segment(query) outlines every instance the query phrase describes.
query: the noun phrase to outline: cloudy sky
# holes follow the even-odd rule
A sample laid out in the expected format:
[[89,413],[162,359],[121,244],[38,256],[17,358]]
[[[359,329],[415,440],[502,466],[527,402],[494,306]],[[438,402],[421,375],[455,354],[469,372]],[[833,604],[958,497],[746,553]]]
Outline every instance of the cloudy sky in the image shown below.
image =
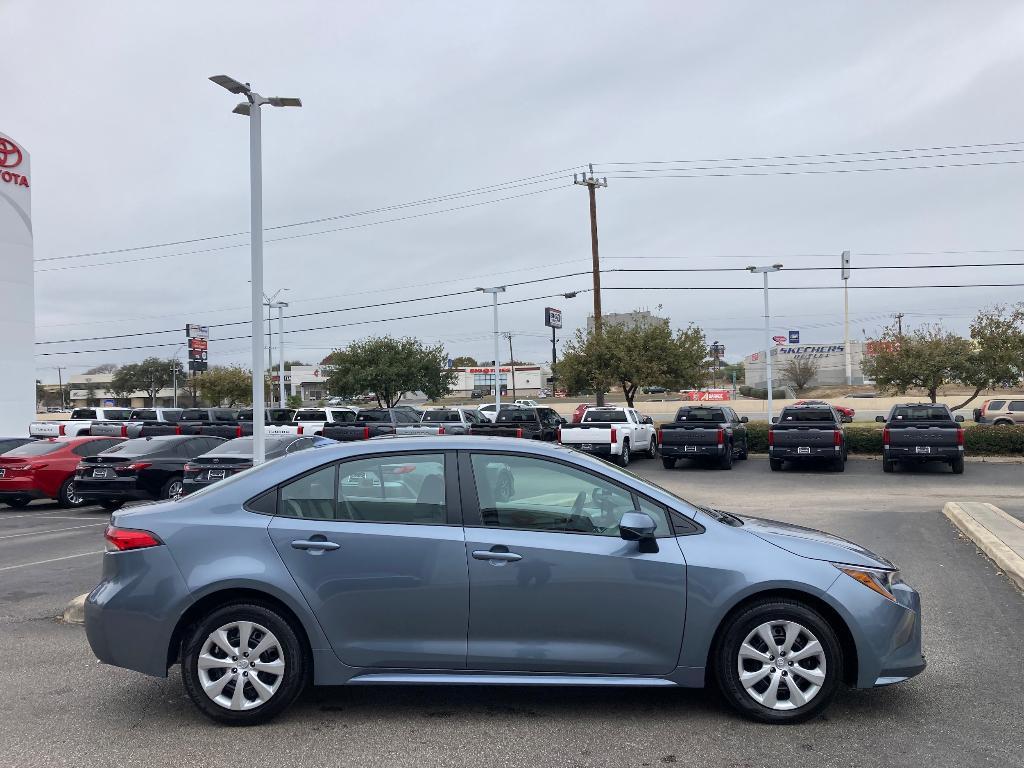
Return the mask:
[[[206,79],[221,72],[249,82],[264,95],[300,96],[303,109],[264,111],[266,286],[291,302],[289,328],[286,338],[288,356],[316,362],[332,348],[370,334],[415,335],[460,354],[489,357],[491,321],[484,297],[467,294],[368,308],[361,307],[509,283],[500,328],[512,332],[517,359],[541,360],[550,355],[542,307],[561,306],[568,331],[585,323],[593,297],[542,298],[591,286],[586,274],[512,285],[589,270],[590,248],[586,190],[572,184],[572,172],[591,162],[610,184],[598,192],[603,269],[739,269],[753,263],[785,263],[772,296],[773,332],[801,329],[804,342],[833,342],[842,339],[842,296],[837,270],[797,271],[798,267],[836,267],[845,248],[859,267],[1024,262],[1024,108],[1018,95],[1024,76],[1024,6],[1017,2],[493,2],[187,2],[163,3],[0,0],[2,93],[0,127],[32,152],[38,341],[63,341],[39,346],[39,377],[55,381],[57,364],[78,372],[92,364],[180,354],[184,322],[210,324],[212,363],[246,361],[245,324],[249,312],[247,120],[231,113],[236,99]],[[646,308],[703,328],[736,359],[762,343],[759,279],[744,272],[610,272],[603,274],[605,312]],[[880,289],[867,286],[1024,283],[1024,266],[856,271],[851,281],[851,337],[872,336],[900,310],[910,325],[936,321],[963,330],[977,308],[1022,296],[1015,287]]]

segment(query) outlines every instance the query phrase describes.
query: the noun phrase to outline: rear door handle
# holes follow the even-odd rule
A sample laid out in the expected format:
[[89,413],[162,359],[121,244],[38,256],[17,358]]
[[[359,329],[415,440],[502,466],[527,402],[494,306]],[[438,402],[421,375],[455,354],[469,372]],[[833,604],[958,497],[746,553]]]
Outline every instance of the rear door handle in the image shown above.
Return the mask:
[[295,540],[291,542],[291,546],[296,549],[316,552],[333,551],[340,548],[340,544],[322,539],[318,540]]
[[508,562],[513,562],[521,560],[522,556],[516,553],[505,551],[481,550],[472,551],[472,555],[474,559],[489,561]]

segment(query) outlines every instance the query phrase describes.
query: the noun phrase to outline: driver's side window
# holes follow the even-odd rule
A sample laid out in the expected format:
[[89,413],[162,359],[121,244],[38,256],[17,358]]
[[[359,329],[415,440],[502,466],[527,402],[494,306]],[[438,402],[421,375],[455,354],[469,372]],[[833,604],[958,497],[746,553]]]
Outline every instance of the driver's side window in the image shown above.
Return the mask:
[[[624,513],[635,511],[633,494],[595,476],[554,461],[531,457],[480,453],[472,455],[473,472],[482,520],[484,527],[566,533],[580,533],[619,537],[618,525]],[[655,536],[670,536],[668,521],[659,509],[654,519],[657,525]]]

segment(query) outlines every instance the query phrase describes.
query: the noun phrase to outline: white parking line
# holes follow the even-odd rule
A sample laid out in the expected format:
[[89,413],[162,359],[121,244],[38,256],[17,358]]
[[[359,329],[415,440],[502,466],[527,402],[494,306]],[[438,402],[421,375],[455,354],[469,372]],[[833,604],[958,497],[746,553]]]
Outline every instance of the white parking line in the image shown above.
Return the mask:
[[109,513],[98,511],[93,512],[84,512],[77,516],[63,516],[52,513],[43,513],[12,515],[6,515],[0,514],[0,521],[13,519],[26,518],[49,519],[68,519],[72,520],[89,519],[88,515],[94,515],[101,514],[105,516],[109,516]]
[[0,536],[0,540],[32,535],[39,535],[79,529],[90,527],[94,527],[108,524],[105,522],[101,522],[99,523],[94,523],[57,529],[50,529],[39,531],[32,531]]
[[49,559],[16,565],[0,567],[0,572],[27,567],[71,559],[75,558],[104,553],[105,550],[98,550],[89,552]]

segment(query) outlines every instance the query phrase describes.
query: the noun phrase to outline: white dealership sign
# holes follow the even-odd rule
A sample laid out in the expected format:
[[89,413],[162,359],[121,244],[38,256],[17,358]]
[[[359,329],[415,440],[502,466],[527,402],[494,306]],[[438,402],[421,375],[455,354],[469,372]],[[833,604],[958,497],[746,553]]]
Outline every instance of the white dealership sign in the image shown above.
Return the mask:
[[0,356],[4,369],[0,382],[0,436],[27,436],[28,425],[35,415],[34,315],[33,240],[31,221],[31,176],[29,155],[25,147],[7,135],[0,133]]

